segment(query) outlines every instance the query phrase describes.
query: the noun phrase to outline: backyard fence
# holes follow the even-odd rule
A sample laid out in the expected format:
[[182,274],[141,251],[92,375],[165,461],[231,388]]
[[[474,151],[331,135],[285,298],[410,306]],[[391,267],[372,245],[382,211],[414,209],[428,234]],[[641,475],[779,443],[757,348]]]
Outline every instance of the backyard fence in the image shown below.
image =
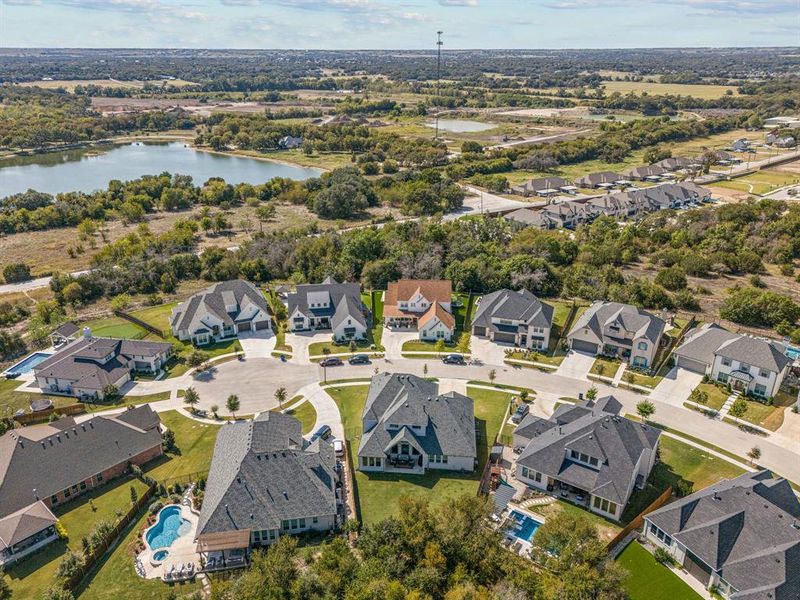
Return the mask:
[[207,479],[208,474],[208,470],[203,471],[199,471],[157,480],[157,484],[163,485],[166,488],[179,484],[183,486],[199,481],[201,479]]
[[52,414],[67,415],[74,415],[86,413],[86,408],[84,404],[72,404],[57,408],[51,407],[45,410],[24,414],[13,417],[20,425],[24,426],[47,422]]
[[577,312],[578,306],[573,298],[572,304],[565,320],[564,325],[559,332],[559,336],[556,341],[554,347],[553,353],[557,352],[560,347],[562,341],[571,328],[574,319]]
[[108,550],[117,540],[127,527],[138,515],[142,508],[148,504],[150,499],[154,494],[157,488],[156,484],[152,484],[131,506],[127,513],[117,522],[113,528],[98,546],[92,549],[90,553],[84,556],[84,564],[75,574],[64,582],[64,588],[71,591],[75,591],[80,585],[84,579],[92,570]]
[[656,510],[665,504],[671,498],[673,490],[670,486],[650,504],[613,538],[606,546],[606,551],[611,552],[615,546],[625,539],[632,531],[636,530],[642,526],[644,522],[644,516]]
[[[361,523],[360,507],[356,497],[357,492],[356,485],[354,463],[351,445],[349,439],[345,438],[345,466],[347,475],[346,502],[348,508],[349,516],[357,520]],[[351,543],[354,541],[355,531],[349,537]]]
[[676,337],[672,339],[669,345],[665,350],[661,359],[652,371],[654,374],[658,374],[669,359],[672,353],[672,350],[678,346],[684,338],[687,333],[696,323],[696,315],[692,314],[686,325],[681,329]]
[[123,319],[127,320],[148,331],[149,332],[154,334],[163,339],[166,338],[165,332],[144,321],[133,316],[121,310],[113,310],[115,315]]

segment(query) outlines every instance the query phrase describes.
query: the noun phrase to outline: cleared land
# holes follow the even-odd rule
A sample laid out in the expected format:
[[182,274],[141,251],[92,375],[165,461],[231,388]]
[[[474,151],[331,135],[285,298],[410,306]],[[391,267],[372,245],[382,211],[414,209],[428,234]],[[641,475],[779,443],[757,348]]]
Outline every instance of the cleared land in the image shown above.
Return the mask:
[[68,80],[44,80],[20,83],[20,87],[37,87],[45,89],[54,89],[63,88],[69,92],[73,92],[77,86],[83,86],[94,85],[104,87],[114,87],[121,88],[142,89],[146,82],[157,86],[164,85],[182,87],[196,85],[192,82],[180,79],[139,81],[125,81],[108,78],[110,79]]
[[690,96],[703,99],[715,99],[724,96],[729,91],[734,95],[738,95],[737,89],[732,86],[693,84],[658,83],[641,81],[603,81],[603,85],[607,95],[617,92],[624,95],[631,93],[639,95],[646,93],[650,95],[675,95]]
[[778,169],[767,169],[758,171],[754,173],[716,183],[711,187],[724,188],[744,192],[748,194],[761,195],[767,194],[779,188],[785,187],[793,184],[800,183],[800,174]]

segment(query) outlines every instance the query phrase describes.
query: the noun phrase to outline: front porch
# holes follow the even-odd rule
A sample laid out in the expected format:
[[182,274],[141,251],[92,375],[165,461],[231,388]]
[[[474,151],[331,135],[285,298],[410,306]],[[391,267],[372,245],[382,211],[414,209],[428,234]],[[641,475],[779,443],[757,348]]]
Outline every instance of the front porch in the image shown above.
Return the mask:
[[404,315],[400,316],[385,317],[385,324],[386,328],[394,330],[403,331],[416,330],[418,326],[418,317],[413,315]]

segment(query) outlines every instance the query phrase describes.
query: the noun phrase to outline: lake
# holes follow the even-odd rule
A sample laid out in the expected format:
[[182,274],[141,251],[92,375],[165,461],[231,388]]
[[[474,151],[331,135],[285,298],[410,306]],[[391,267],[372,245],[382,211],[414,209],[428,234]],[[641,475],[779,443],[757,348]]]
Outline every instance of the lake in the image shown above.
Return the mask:
[[199,151],[181,142],[157,143],[134,143],[103,147],[98,153],[98,148],[79,149],[0,160],[0,198],[29,189],[50,193],[74,191],[90,192],[106,188],[111,179],[126,181],[146,175],[157,175],[166,171],[172,174],[192,175],[195,185],[202,185],[209,177],[222,177],[226,182],[259,184],[277,176],[301,180],[317,176],[322,172],[318,169],[302,167],[276,162]]
[[[439,119],[439,130],[448,131],[458,133],[464,133],[485,131],[491,129],[496,128],[497,124],[486,123],[468,120],[450,119]],[[435,122],[425,123],[427,127],[435,128],[436,126]]]

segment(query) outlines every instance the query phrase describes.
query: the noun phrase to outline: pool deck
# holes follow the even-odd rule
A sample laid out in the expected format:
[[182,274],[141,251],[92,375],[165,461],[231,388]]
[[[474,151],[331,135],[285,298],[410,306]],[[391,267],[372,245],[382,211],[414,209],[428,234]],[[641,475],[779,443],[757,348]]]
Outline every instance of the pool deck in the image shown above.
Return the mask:
[[[181,506],[181,517],[190,522],[191,526],[188,532],[175,540],[169,547],[152,550],[148,547],[136,557],[137,564],[141,566],[142,576],[147,579],[161,579],[166,571],[173,565],[178,568],[190,562],[194,563],[194,572],[197,573],[200,568],[200,556],[196,549],[196,543],[195,539],[199,520],[199,513],[187,505],[168,505],[164,508],[171,506]],[[155,565],[151,562],[152,554],[165,548],[169,554],[163,562]]]

